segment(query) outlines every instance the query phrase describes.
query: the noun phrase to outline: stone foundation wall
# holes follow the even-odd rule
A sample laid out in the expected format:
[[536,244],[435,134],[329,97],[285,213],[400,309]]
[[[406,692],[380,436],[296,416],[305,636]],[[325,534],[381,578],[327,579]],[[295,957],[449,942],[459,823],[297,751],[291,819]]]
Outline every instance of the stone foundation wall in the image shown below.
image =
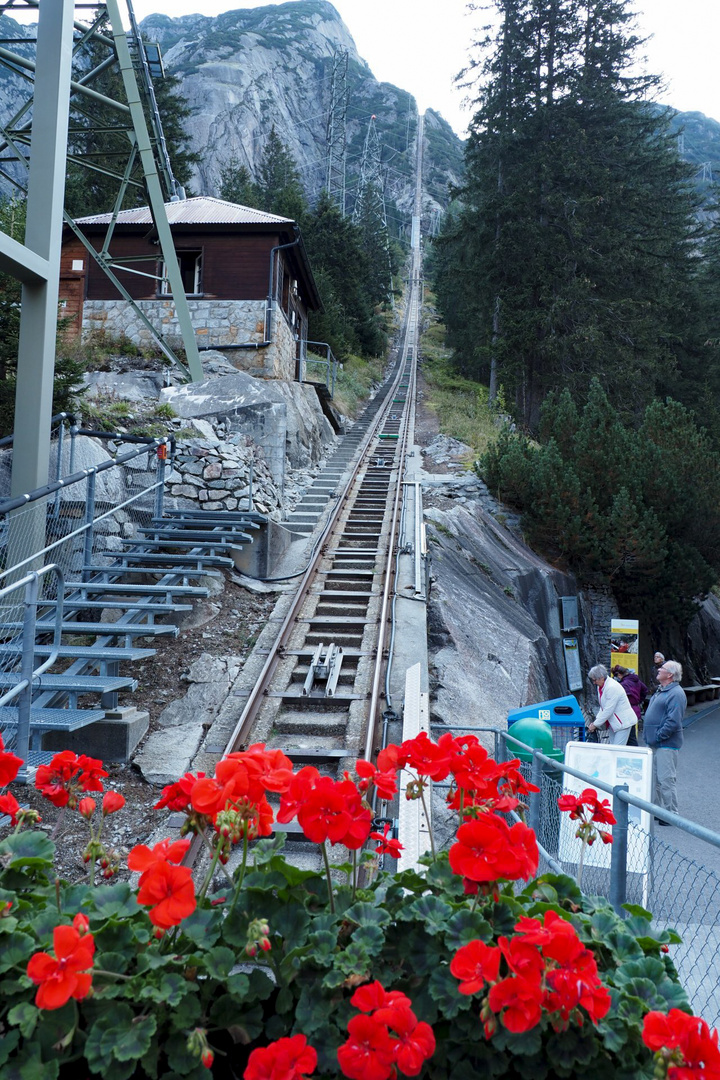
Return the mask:
[[[188,299],[190,314],[199,348],[222,349],[243,344],[258,344],[258,349],[227,349],[237,367],[255,376],[283,379],[295,379],[296,345],[293,333],[284,314],[276,305],[273,317],[272,342],[264,347],[266,303],[259,300],[222,300]],[[123,300],[85,300],[83,312],[83,335],[100,330],[114,336],[125,335],[142,348],[153,346],[152,336],[136,312]],[[135,301],[138,307],[155,328],[173,345],[182,343],[172,298]]]

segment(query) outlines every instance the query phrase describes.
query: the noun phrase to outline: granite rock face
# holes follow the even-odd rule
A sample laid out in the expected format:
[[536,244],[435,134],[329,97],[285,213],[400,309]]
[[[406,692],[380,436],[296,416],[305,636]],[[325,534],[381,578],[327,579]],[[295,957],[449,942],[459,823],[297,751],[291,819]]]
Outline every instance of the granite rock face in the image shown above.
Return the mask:
[[[381,142],[393,152],[393,167],[386,181],[386,193],[408,216],[412,213],[417,106],[413,96],[395,86],[376,80],[335,8],[325,0],[307,0],[226,12],[214,18],[197,14],[175,18],[155,13],[142,21],[141,28],[149,40],[159,41],[167,69],[181,80],[180,93],[192,110],[191,148],[200,154],[191,186],[199,193],[218,194],[222,170],[232,162],[246,167],[255,178],[268,135],[273,126],[293,156],[311,201],[318,195],[326,183],[327,129],[334,54],[345,49],[348,57],[347,85],[352,105],[347,114],[347,150],[349,190],[363,149],[369,117],[373,114]],[[427,141],[425,161],[428,208],[446,206],[448,183],[458,183],[462,173],[462,142],[438,113],[428,113],[426,120],[431,136]]]
[[530,702],[563,696],[568,692],[560,635],[559,596],[577,593],[573,579],[552,568],[503,527],[476,502],[465,506],[454,506],[448,511],[426,509],[434,580],[429,608],[429,637],[435,679],[433,713],[439,720],[481,727],[504,727],[509,710]]

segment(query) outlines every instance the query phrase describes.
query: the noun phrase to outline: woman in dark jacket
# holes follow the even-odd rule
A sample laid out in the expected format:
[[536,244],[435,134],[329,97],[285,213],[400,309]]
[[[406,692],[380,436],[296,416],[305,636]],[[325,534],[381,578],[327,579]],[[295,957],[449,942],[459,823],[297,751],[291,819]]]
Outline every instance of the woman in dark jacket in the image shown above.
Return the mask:
[[[648,694],[648,689],[635,672],[620,665],[615,665],[612,669],[612,676],[622,684],[632,708],[639,722],[641,718],[641,707]],[[637,745],[637,724],[631,731],[628,740],[628,745]]]

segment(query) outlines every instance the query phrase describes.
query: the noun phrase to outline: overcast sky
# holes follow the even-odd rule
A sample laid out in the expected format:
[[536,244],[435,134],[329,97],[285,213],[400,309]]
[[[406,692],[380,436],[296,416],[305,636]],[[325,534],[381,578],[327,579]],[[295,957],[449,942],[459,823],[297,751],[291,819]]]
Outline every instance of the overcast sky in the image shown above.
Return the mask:
[[[441,113],[461,135],[470,115],[461,106],[466,92],[454,85],[454,78],[467,62],[467,49],[481,21],[481,13],[468,14],[466,0],[332,0],[354,39],[359,52],[379,80],[390,82],[416,96],[421,111],[430,106]],[[646,48],[649,72],[664,74],[669,89],[659,99],[683,111],[697,110],[720,121],[720,77],[717,60],[717,44],[720,39],[720,0],[637,0],[641,35],[653,35]],[[224,11],[263,6],[251,0],[147,0],[133,0],[138,20],[155,11],[175,17],[200,11],[205,15],[216,15]]]

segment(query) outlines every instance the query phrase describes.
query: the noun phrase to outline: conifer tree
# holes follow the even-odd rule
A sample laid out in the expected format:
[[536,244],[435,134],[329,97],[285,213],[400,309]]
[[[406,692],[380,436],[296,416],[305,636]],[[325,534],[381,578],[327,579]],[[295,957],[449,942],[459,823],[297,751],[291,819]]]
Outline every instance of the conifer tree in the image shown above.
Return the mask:
[[256,208],[260,201],[258,189],[253,181],[247,166],[239,164],[237,158],[232,157],[226,166],[222,167],[220,173],[220,183],[219,194],[220,198],[239,205]]
[[[662,127],[661,115],[644,101],[654,81],[629,73],[638,42],[626,0],[493,0],[499,20],[491,49],[475,67],[480,83],[467,151],[461,228],[445,240],[454,255],[467,248],[458,264],[460,283],[445,275],[438,283],[441,306],[452,333],[460,320],[472,325],[476,342],[460,339],[469,349],[460,362],[511,393],[519,420],[535,429],[541,404],[548,391],[563,384],[581,399],[593,373],[601,378],[615,408],[631,419],[639,417],[655,392],[669,386],[687,358],[680,321],[690,319],[698,296],[694,286],[697,237],[687,173]],[[457,299],[470,297],[474,288],[476,299],[465,307]]]
[[290,152],[277,133],[275,126],[273,125],[264,148],[259,165],[257,181],[260,209],[289,218],[302,224],[307,212],[307,203],[296,164]]

